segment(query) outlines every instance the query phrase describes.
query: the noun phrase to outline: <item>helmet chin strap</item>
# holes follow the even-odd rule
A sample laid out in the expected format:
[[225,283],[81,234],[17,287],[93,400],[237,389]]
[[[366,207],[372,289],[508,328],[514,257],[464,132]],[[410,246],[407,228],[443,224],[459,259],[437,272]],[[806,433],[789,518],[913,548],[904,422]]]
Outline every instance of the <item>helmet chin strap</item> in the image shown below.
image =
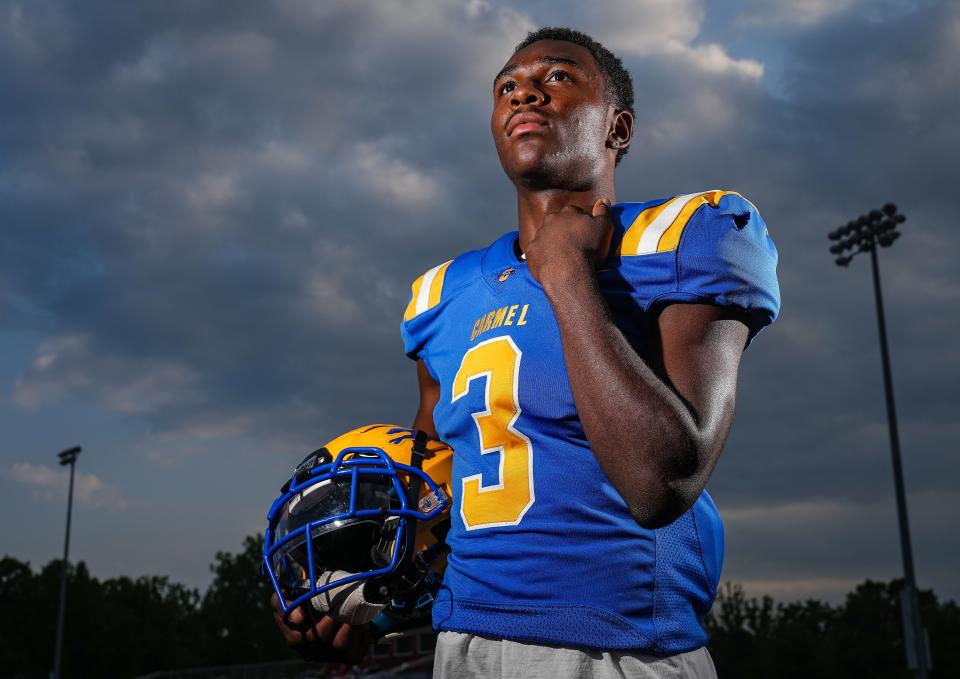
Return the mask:
[[[366,595],[375,600],[381,600],[395,595],[398,589],[402,589],[402,581],[406,579],[407,572],[412,564],[411,556],[414,552],[416,543],[417,523],[417,518],[408,518],[405,529],[404,542],[401,546],[400,563],[404,565],[391,575],[371,579],[367,581],[364,588]],[[422,471],[423,462],[428,453],[427,444],[429,438],[425,431],[417,430],[412,447],[410,466],[418,471]],[[418,509],[420,495],[423,484],[421,476],[417,474],[410,474],[406,491],[407,509]],[[379,545],[373,549],[379,551]],[[387,542],[386,549],[390,548]]]
[[[428,452],[426,446],[428,439],[427,434],[421,430],[417,431],[412,448],[411,461],[411,466],[418,471],[422,471],[423,462]],[[411,475],[408,485],[407,491],[407,502],[408,508],[418,508],[420,492],[422,487],[422,478],[418,475]]]

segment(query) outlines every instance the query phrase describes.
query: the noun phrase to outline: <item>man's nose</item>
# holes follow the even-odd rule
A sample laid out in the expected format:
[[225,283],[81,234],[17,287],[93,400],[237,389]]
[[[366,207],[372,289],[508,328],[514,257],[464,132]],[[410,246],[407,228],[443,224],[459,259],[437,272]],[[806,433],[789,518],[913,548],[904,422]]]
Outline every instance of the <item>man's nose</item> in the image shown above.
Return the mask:
[[518,85],[513,91],[512,103],[515,105],[532,104],[539,102],[545,102],[546,98],[544,94],[538,89],[527,83],[526,85]]

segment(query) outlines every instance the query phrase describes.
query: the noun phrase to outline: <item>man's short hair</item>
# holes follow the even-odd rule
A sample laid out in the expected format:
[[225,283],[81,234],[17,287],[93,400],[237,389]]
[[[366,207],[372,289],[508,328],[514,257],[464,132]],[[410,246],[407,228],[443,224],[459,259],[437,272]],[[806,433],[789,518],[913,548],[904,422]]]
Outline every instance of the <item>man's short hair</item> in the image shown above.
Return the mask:
[[[569,42],[582,46],[591,52],[603,76],[604,84],[604,94],[608,102],[614,106],[616,110],[625,110],[634,115],[634,94],[632,78],[620,59],[601,44],[582,32],[565,27],[545,27],[528,33],[527,37],[515,47],[514,54],[539,40],[556,40]],[[616,157],[617,165],[629,149],[625,147],[619,150]]]

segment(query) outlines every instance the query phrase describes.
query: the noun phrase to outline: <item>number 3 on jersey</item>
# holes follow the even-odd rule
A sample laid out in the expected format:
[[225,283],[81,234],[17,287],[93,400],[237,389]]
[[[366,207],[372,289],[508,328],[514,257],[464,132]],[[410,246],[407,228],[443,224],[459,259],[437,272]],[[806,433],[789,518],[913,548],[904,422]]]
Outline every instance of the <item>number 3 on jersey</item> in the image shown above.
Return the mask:
[[485,410],[471,413],[479,432],[481,454],[499,454],[499,484],[482,486],[482,474],[477,474],[463,478],[461,492],[461,516],[467,530],[518,524],[534,501],[533,474],[533,453],[530,440],[513,426],[521,412],[518,402],[518,377],[522,353],[509,336],[501,336],[484,341],[468,350],[454,379],[452,398],[453,403],[468,393],[473,379],[485,377]]

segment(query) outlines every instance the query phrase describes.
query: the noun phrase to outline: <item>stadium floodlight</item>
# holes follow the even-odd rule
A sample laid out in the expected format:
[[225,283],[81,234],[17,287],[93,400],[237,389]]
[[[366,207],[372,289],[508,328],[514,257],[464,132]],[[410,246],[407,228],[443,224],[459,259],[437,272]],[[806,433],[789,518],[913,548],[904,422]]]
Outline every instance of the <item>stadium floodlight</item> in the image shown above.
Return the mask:
[[79,445],[58,453],[58,457],[60,460],[59,464],[62,466],[69,464],[74,464],[82,449]]
[[[870,252],[877,313],[892,459],[897,510],[905,583],[901,598],[903,618],[904,636],[908,668],[913,669],[917,679],[928,679],[929,656],[926,633],[921,620],[917,593],[903,477],[897,424],[877,253],[878,247],[889,247],[901,235],[895,228],[906,221],[906,217],[898,212],[895,204],[889,201],[879,210],[875,209],[849,222],[838,230],[850,229],[854,235],[838,244],[840,252],[848,246],[860,245],[857,250],[835,259],[837,266],[847,267],[855,256],[862,252]],[[837,245],[830,245],[830,254],[837,254]]]
[[64,632],[65,608],[70,532],[71,525],[75,464],[82,450],[81,446],[75,446],[58,453],[59,463],[62,466],[70,465],[70,471],[66,528],[64,547],[64,555],[62,564],[60,597],[57,628],[54,657],[54,667],[51,675],[53,679],[60,679],[60,673]]

